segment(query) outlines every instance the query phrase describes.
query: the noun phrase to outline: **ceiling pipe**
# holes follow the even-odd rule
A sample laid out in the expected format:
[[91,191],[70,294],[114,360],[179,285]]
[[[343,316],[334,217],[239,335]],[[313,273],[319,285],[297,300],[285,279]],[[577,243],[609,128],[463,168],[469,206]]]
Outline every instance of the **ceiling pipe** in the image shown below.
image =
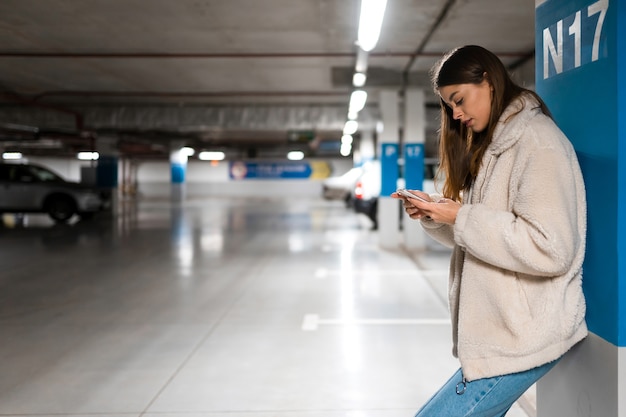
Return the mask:
[[[416,59],[420,56],[424,56],[424,49],[432,36],[441,24],[456,1],[457,0],[448,0],[444,6],[433,24],[417,48],[414,53],[412,53],[408,62],[403,71],[403,84],[402,91],[404,92],[407,87],[410,70]],[[436,55],[439,56],[444,55],[441,53]]]
[[[341,52],[337,53],[323,52],[299,53],[301,52],[273,53],[158,53],[136,53],[114,52],[109,53],[89,52],[82,53],[76,52],[4,52],[0,51],[0,57],[9,58],[82,58],[117,59],[121,58],[126,59],[205,59],[245,59],[268,58],[354,58],[355,53],[351,52]],[[410,56],[411,52],[397,52],[380,54],[382,56]],[[377,55],[373,53],[370,55]]]
[[207,92],[162,92],[140,91],[133,92],[127,91],[122,92],[108,91],[49,91],[38,94],[31,97],[31,102],[39,102],[44,99],[51,97],[120,97],[126,98],[131,97],[170,98],[184,97],[193,98],[236,97],[296,97],[301,96],[322,97],[345,96],[350,90],[348,89],[344,91],[286,91],[282,92],[270,91],[229,91]]
[[[88,52],[90,53],[56,52],[18,52],[0,51],[0,58],[32,58],[36,59],[45,58],[49,58],[62,59],[66,58],[85,59],[91,59],[95,58],[100,59],[239,59],[280,58],[355,58],[358,53],[352,52],[328,53],[323,52],[301,53],[181,53],[126,53],[122,52],[104,53]],[[421,51],[419,47],[417,51],[411,52],[368,52],[369,58],[410,57],[412,60],[409,65],[418,57],[440,57],[445,52],[429,52]],[[524,55],[519,53],[503,52],[496,54],[502,56],[510,56],[514,57]],[[454,3],[455,0],[449,0],[449,3]]]
[[17,103],[21,105],[37,107],[71,115],[74,119],[75,125],[76,130],[81,134],[83,133],[84,125],[84,116],[79,112],[59,106],[41,103],[37,102],[30,98],[26,98],[15,93],[1,92],[0,97],[4,98]]
[[534,58],[535,58],[535,50],[533,49],[527,53],[523,56],[522,56],[517,60],[512,63],[508,66],[510,70],[513,70],[523,65],[530,60]]
[[[456,2],[456,0],[448,0],[441,10],[438,16],[424,38],[422,40],[420,44],[410,56],[410,58],[402,73],[403,85],[401,89],[401,95],[405,92],[409,83],[409,78],[410,70],[418,57],[433,56],[441,57],[447,52],[435,53],[428,53],[423,51],[435,32],[443,22]],[[529,52],[494,52],[496,56],[505,57],[514,57],[518,58],[516,61],[509,65],[509,69],[515,69],[534,57],[534,49]]]

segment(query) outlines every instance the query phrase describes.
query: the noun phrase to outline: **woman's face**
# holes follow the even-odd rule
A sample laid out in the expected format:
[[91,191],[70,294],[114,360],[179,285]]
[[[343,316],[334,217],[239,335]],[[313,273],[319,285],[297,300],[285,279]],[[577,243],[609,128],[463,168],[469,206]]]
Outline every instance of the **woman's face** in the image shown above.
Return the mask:
[[451,108],[454,120],[459,120],[474,132],[481,132],[487,127],[490,116],[492,100],[492,90],[491,86],[485,78],[480,84],[458,84],[446,86],[439,88],[440,95],[444,102]]

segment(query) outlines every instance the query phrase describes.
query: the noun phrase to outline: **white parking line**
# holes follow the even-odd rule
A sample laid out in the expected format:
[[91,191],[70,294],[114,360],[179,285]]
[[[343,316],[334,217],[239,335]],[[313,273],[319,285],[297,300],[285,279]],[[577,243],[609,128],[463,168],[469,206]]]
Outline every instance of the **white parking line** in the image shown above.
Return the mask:
[[428,276],[439,275],[448,276],[449,274],[449,270],[447,269],[442,269],[438,270],[422,270],[421,272],[424,276]]
[[339,276],[348,274],[361,276],[366,275],[391,276],[411,276],[417,274],[425,274],[429,275],[435,273],[446,273],[449,271],[424,271],[417,269],[382,270],[359,270],[355,269],[343,270],[339,269],[331,270],[324,268],[319,268],[315,270],[315,278],[321,279],[325,279],[331,276]]
[[450,325],[450,319],[322,319],[316,314],[308,314],[304,316],[302,324],[302,331],[316,331],[320,325],[360,326],[369,325]]

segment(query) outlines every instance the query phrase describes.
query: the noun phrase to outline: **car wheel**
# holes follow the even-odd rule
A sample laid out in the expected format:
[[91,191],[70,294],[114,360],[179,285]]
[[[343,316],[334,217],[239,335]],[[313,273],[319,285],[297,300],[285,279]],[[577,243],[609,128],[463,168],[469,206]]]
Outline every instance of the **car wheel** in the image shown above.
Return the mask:
[[68,221],[76,212],[76,206],[73,200],[66,196],[54,196],[49,199],[46,205],[46,210],[49,216],[56,222],[62,223]]

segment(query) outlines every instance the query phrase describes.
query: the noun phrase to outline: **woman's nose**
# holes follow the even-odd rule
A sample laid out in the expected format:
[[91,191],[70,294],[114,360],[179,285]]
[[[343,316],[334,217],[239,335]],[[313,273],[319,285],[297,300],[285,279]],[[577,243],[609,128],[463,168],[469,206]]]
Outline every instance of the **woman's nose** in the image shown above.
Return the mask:
[[453,111],[453,119],[458,120],[460,120],[462,116],[462,113],[460,109],[459,108],[455,108]]

